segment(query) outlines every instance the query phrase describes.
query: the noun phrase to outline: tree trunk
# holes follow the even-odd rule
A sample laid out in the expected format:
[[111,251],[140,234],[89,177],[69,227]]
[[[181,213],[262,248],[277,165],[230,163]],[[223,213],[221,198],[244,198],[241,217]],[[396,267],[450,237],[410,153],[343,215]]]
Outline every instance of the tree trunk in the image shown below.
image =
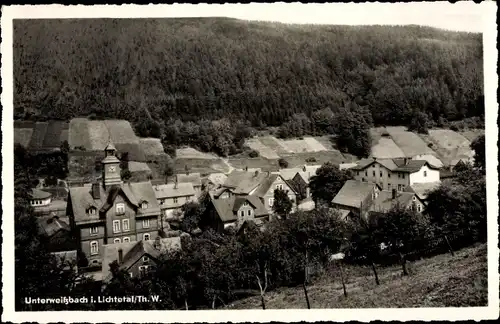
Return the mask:
[[344,273],[342,263],[342,261],[340,261],[339,264],[341,276],[341,278],[343,289],[344,296],[347,297],[347,293],[344,277]]
[[215,305],[216,295],[213,296],[212,305],[212,309],[215,309]]
[[185,297],[184,301],[185,305],[185,309],[188,310],[189,310],[188,307],[187,299]]
[[409,274],[407,268],[407,264],[405,256],[401,252],[399,253],[402,267],[403,271],[403,275],[406,276]]
[[375,265],[373,261],[371,261],[371,265],[373,273],[374,273],[375,279],[377,285],[381,285],[380,284],[377,271]]
[[312,308],[310,306],[309,298],[308,297],[307,286],[306,288],[306,283],[304,280],[303,285],[303,287],[305,295],[307,306],[308,309]]
[[444,238],[447,245],[450,253],[451,253],[452,257],[454,257],[454,252],[450,243],[447,236],[445,235],[444,234]]
[[261,294],[261,301],[262,309],[264,310],[266,309],[265,302],[264,294]]

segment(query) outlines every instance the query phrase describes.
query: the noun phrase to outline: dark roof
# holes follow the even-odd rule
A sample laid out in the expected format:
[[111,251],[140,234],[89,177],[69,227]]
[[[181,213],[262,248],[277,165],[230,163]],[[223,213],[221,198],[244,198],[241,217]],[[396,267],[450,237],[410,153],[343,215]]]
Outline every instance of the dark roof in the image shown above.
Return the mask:
[[32,199],[46,199],[51,197],[53,195],[45,191],[37,189],[32,189],[31,196]]
[[52,216],[44,216],[36,218],[39,232],[42,236],[51,237],[60,231],[70,232],[69,219],[66,217],[59,217],[50,215]]
[[432,165],[425,160],[415,160],[408,158],[382,159],[378,159],[368,158],[359,161],[356,167],[353,167],[352,170],[363,170],[368,167],[374,163],[378,163],[391,171],[412,173],[418,171],[425,165],[432,169],[438,169],[437,167]]
[[208,176],[207,175],[207,180],[216,185],[223,185],[224,183],[227,179],[227,175],[223,173],[213,173]]
[[223,185],[225,187],[234,189],[235,188],[244,180],[249,177],[253,176],[255,174],[246,171],[234,170],[228,175],[226,180]]
[[212,202],[218,215],[223,222],[235,221],[237,218],[236,212],[246,200],[254,207],[254,212],[256,217],[265,216],[269,214],[267,210],[263,204],[258,197],[254,196],[243,196],[237,197],[233,196],[225,199],[217,199],[212,197]]
[[155,247],[155,240],[139,241],[135,241],[124,243],[120,243],[104,245],[102,272],[104,281],[108,281],[111,280],[112,276],[109,265],[114,261],[118,261],[119,255],[119,250],[121,249],[123,253],[123,259],[120,265],[120,269],[127,270],[141,258],[145,255],[147,255],[155,259],[157,259],[164,253],[168,251],[177,250],[181,248],[181,241],[179,236],[164,238],[158,240],[159,244],[158,248]]
[[99,195],[100,199],[94,199],[91,192],[91,186],[75,187],[70,188],[71,209],[72,208],[76,223],[82,222],[95,221],[99,220],[99,215],[89,215],[85,212],[91,207],[94,207],[104,212],[110,209],[116,197],[121,193],[134,207],[138,207],[139,203],[143,201],[148,201],[148,210],[138,210],[138,216],[148,216],[160,213],[160,208],[157,201],[154,190],[150,182],[137,182],[135,183],[127,183],[120,185],[115,185],[110,188],[106,189],[101,185],[99,185],[100,194]]
[[386,212],[398,204],[403,207],[407,206],[411,203],[413,198],[416,194],[409,192],[396,192],[396,197],[394,200],[392,197],[392,191],[388,191],[384,190],[385,191],[380,191],[376,199],[372,203],[369,211],[374,212]]
[[348,180],[337,194],[332,201],[331,203],[346,206],[360,208],[361,202],[369,196],[374,188],[379,186],[373,183],[365,182],[354,180]]

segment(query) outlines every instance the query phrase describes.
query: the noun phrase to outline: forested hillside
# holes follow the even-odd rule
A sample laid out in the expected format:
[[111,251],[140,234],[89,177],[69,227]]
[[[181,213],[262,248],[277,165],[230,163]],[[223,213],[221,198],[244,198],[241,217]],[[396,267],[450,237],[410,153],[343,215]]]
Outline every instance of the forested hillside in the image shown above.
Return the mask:
[[15,115],[17,119],[69,119],[76,116],[86,116],[122,118],[136,123],[150,116],[162,126],[170,119],[192,120],[230,118],[248,121],[254,126],[275,126],[287,121],[293,114],[302,113],[311,118],[313,112],[327,108],[337,113],[351,101],[371,112],[374,124],[395,125],[409,125],[413,117],[423,112],[432,121],[455,120],[483,114],[482,36],[478,34],[456,33],[418,26],[390,27],[305,26],[243,21],[224,18],[152,19],[18,20],[14,22]]

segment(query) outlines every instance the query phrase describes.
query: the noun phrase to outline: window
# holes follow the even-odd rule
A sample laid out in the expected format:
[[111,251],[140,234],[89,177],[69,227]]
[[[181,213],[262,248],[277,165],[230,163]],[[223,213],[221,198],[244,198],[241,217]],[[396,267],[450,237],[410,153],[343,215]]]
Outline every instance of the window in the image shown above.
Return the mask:
[[248,206],[248,202],[246,200],[243,204],[243,206]]
[[141,205],[141,209],[147,209],[148,207],[148,203],[146,202],[142,202]]
[[90,230],[90,235],[97,235],[98,233],[98,227],[91,227]]
[[424,177],[427,177],[427,171],[424,171],[423,173]]
[[371,172],[373,173],[373,177],[375,177],[375,171]]
[[420,212],[421,212],[422,208],[421,204],[417,204],[417,211]]
[[145,228],[149,228],[150,226],[150,220],[148,219],[144,219],[142,222],[142,227]]
[[130,230],[129,223],[129,219],[126,219],[122,220],[122,227],[123,231],[128,231]]
[[391,178],[391,173],[388,173],[388,178]]
[[405,178],[405,174],[403,172],[402,177],[404,180]]
[[160,201],[160,205],[163,205],[165,203],[165,199],[161,199]]
[[248,210],[248,216],[251,216],[252,214],[252,210]]
[[90,251],[91,255],[93,255],[98,254],[99,250],[98,252],[98,242],[96,241],[92,241],[90,244]]
[[123,243],[129,243],[130,242],[130,238],[128,237],[124,237],[123,239]]
[[240,211],[240,216],[243,217],[244,217],[245,214],[244,211]]
[[274,202],[274,198],[269,198],[269,206],[273,206]]
[[118,220],[114,220],[113,223],[113,233],[117,233],[120,232],[120,221]]
[[398,191],[401,191],[401,184],[398,184]]
[[120,238],[115,238],[113,241],[113,243],[117,244],[115,243],[121,243],[121,239]]
[[173,203],[178,203],[178,198],[176,197],[177,198],[173,198]]
[[130,277],[132,278],[133,277],[133,273],[131,272],[129,272]]
[[367,176],[367,171],[365,171],[365,176]]
[[412,198],[413,201],[416,201],[416,197],[414,195]]
[[125,204],[123,203],[117,203],[116,206],[116,214],[119,215],[124,214],[125,212]]
[[142,259],[143,261],[144,262],[148,262],[149,261],[149,257],[145,255],[145,257],[144,255]]
[[283,190],[283,185],[282,184],[278,184],[277,186],[276,184],[276,189]]
[[383,175],[382,171],[380,171],[380,177],[384,176]]
[[391,183],[389,183],[387,184],[389,191],[391,188]]
[[88,214],[91,215],[95,215],[96,213],[96,208],[92,207],[91,206],[88,210]]
[[150,234],[147,233],[143,235],[143,240],[150,240]]
[[361,180],[363,183],[365,180],[364,176]]

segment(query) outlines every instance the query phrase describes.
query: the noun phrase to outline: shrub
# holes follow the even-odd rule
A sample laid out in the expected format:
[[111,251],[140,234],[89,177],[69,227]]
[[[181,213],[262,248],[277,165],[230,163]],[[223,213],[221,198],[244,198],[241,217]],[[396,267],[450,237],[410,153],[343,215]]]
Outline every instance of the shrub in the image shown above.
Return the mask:
[[316,158],[312,157],[310,157],[305,160],[305,161],[309,163],[313,163],[317,162]]
[[254,158],[258,157],[259,155],[259,154],[256,150],[252,150],[248,153],[249,157]]
[[289,164],[285,159],[281,158],[280,158],[278,162],[279,166],[282,168],[287,168]]

